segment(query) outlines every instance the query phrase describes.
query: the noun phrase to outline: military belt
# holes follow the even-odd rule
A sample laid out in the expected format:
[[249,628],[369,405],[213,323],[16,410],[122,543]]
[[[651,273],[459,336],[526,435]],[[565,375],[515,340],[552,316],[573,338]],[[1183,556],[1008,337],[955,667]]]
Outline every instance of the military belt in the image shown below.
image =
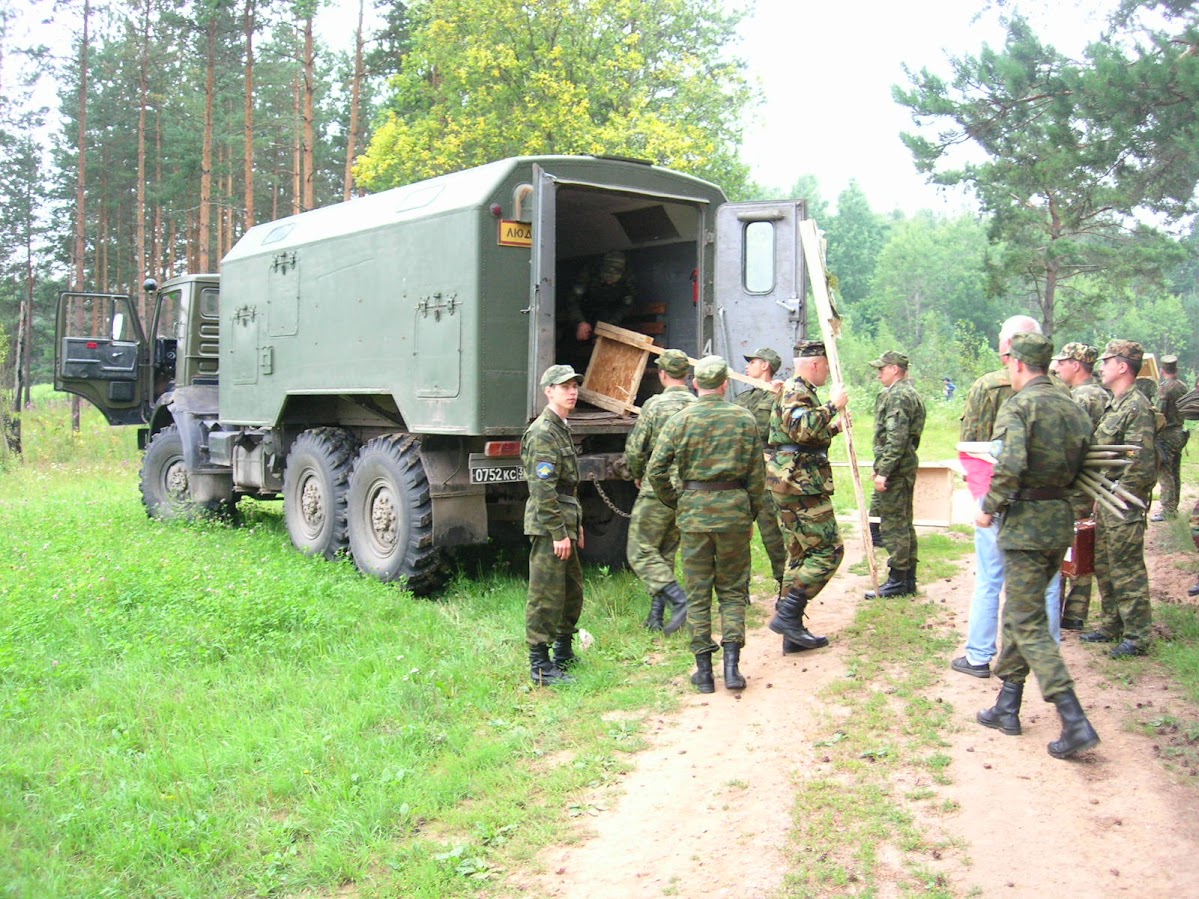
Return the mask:
[[1066,490],[1061,487],[1041,487],[1039,488],[1026,488],[1018,490],[1013,498],[1018,501],[1053,500],[1066,499]]
[[795,443],[779,445],[772,447],[772,451],[823,456],[827,456],[827,448]]
[[705,481],[688,480],[683,482],[683,489],[705,492],[709,492],[745,489],[745,483],[741,480]]

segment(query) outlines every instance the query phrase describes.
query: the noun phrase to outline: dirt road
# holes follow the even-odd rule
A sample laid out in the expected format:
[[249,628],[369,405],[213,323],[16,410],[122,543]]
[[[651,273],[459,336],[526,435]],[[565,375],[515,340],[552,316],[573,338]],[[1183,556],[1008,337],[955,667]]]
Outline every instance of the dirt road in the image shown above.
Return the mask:
[[[1061,730],[1053,705],[1043,703],[1032,681],[1022,710],[1023,736],[1008,737],[975,724],[975,711],[991,706],[1000,683],[953,673],[946,656],[943,676],[932,692],[953,708],[948,785],[938,786],[938,813],[916,821],[930,839],[954,839],[954,849],[920,861],[958,896],[1199,896],[1199,771],[1169,771],[1157,756],[1163,742],[1136,726],[1173,716],[1194,722],[1199,714],[1154,667],[1129,686],[1099,650],[1068,635],[1063,650],[1080,698],[1103,743],[1075,761],[1053,760],[1044,748]],[[816,734],[827,734],[821,690],[847,672],[846,644],[836,634],[850,623],[867,581],[842,570],[809,616],[813,630],[831,635],[830,648],[782,657],[778,638],[763,627],[751,633],[740,667],[750,683],[741,696],[724,690],[718,677],[716,694],[700,696],[681,677],[678,687],[686,696],[679,712],[654,719],[647,731],[649,747],[635,756],[635,768],[617,785],[589,798],[605,810],[583,820],[539,856],[540,871],[513,873],[508,883],[528,895],[577,899],[672,896],[749,898],[778,896],[789,865],[783,852],[792,821],[795,785],[820,770]],[[963,641],[973,577],[973,558],[967,556],[959,575],[921,587],[925,600],[944,604]],[[1183,596],[1192,576],[1154,555],[1150,567],[1155,596]],[[880,896],[892,895],[904,860],[898,849],[885,846],[874,874]],[[899,771],[893,781],[897,789],[918,772]]]

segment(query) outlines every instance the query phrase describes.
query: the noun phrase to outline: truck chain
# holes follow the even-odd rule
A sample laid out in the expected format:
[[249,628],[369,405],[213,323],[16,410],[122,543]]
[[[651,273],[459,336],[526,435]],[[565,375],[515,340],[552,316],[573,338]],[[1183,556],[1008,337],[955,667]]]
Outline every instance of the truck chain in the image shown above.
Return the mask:
[[619,516],[626,519],[631,519],[631,512],[625,512],[619,508],[609,496],[604,491],[599,480],[594,480],[593,483],[600,498],[609,509]]

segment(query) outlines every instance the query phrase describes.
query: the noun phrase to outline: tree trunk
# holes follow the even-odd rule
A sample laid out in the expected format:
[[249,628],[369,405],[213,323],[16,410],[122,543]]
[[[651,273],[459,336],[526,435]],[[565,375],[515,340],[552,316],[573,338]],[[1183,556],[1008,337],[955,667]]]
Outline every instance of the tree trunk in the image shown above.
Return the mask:
[[255,11],[254,0],[246,0],[243,15],[243,29],[245,41],[245,89],[244,112],[244,231],[255,225],[255,203],[253,163],[254,157],[254,60],[253,38],[255,27]]
[[315,189],[315,141],[314,136],[315,58],[313,24],[313,15],[308,15],[305,20],[304,31],[303,92],[303,209],[307,210],[316,208]]
[[201,167],[199,215],[197,239],[198,243],[198,272],[209,272],[210,251],[213,156],[217,15],[215,10],[210,13],[207,29],[207,47],[204,128]]
[[293,82],[293,160],[292,183],[293,187],[292,204],[292,213],[296,214],[302,211],[302,192],[301,159],[302,155],[301,120],[301,91],[300,76],[297,76]]
[[[76,196],[76,210],[74,244],[74,277],[76,290],[84,290],[84,261],[85,245],[86,153],[87,149],[86,132],[90,14],[90,0],[84,0],[82,30],[80,46],[80,85],[78,97],[79,110],[77,147],[78,157]],[[72,393],[71,414],[71,430],[77,433],[80,429],[80,398]]]
[[361,87],[363,76],[364,36],[363,32],[364,10],[365,0],[359,0],[357,25],[355,35],[354,67],[352,76],[350,113],[347,140],[347,150],[343,189],[343,200],[348,200],[352,197],[353,183],[353,165],[356,151]]
[[[143,9],[139,77],[139,104],[137,134],[137,164],[136,229],[133,283],[139,287],[147,272],[145,187],[146,183],[146,136],[149,89],[148,57],[149,53],[151,0],[145,0]],[[147,312],[144,293],[139,289],[133,294],[139,297],[139,312],[142,322],[147,321]]]

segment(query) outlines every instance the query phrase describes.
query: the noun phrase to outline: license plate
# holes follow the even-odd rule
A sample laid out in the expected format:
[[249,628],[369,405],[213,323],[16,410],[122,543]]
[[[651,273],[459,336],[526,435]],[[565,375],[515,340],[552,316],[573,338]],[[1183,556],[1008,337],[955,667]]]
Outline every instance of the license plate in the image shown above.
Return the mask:
[[519,482],[525,480],[523,468],[517,464],[516,466],[474,467],[470,468],[470,480],[472,484],[481,484]]

